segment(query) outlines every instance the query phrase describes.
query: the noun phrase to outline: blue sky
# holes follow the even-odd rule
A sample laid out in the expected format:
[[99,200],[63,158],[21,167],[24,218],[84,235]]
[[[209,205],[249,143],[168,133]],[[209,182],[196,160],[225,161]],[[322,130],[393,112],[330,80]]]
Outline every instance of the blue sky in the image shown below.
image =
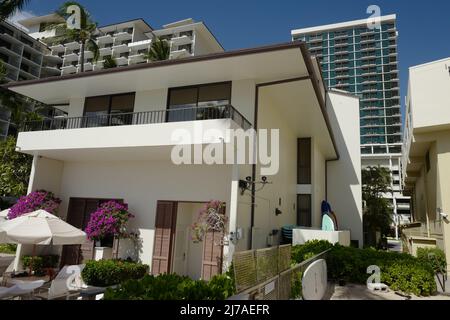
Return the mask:
[[[401,75],[402,95],[406,95],[408,67],[450,56],[450,42],[447,36],[450,29],[450,0],[406,1],[402,0],[378,1],[352,0],[318,0],[314,1],[290,0],[267,1],[263,0],[210,0],[172,1],[116,0],[79,0],[89,10],[97,22],[101,25],[137,18],[144,18],[152,27],[157,28],[166,23],[190,17],[205,22],[221,43],[228,50],[290,41],[290,30],[298,28],[365,18],[367,7],[372,4],[380,6],[383,15],[397,13],[399,34],[399,56]],[[56,0],[31,0],[30,4],[26,7],[26,11],[35,15],[46,14],[53,11],[64,1]]]

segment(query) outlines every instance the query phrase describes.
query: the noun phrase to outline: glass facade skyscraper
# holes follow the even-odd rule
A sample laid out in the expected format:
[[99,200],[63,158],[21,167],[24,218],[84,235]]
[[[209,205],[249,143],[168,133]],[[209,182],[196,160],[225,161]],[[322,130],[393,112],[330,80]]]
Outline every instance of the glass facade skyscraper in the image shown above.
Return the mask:
[[397,38],[396,19],[395,15],[381,17],[380,28],[370,29],[366,19],[292,31],[293,40],[301,40],[307,43],[312,55],[317,57],[321,64],[324,79],[329,88],[341,89],[358,95],[361,99],[360,110],[361,140],[361,154],[400,154],[402,142],[398,61],[397,56]]
[[402,130],[397,43],[398,34],[396,24],[396,15],[387,15],[379,18],[377,26],[371,24],[373,20],[365,19],[294,30],[291,33],[293,41],[298,40],[306,43],[312,56],[316,57],[320,63],[325,83],[329,88],[343,90],[358,95],[360,99],[360,122],[362,167],[377,166],[385,167],[390,170],[392,182],[391,186],[392,192],[384,196],[392,203],[394,219],[399,225],[410,221],[410,199],[402,194],[400,187],[401,175]]

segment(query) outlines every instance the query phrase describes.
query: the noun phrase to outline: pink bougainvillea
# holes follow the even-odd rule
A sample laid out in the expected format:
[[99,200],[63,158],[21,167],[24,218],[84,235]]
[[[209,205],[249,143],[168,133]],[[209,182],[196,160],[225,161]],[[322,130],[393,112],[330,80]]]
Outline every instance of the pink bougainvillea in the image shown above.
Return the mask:
[[90,240],[100,240],[108,236],[121,235],[125,234],[125,227],[129,219],[134,217],[134,214],[129,213],[127,204],[123,204],[116,201],[109,201],[100,205],[95,212],[92,213],[85,231]]
[[41,209],[46,211],[52,214],[56,214],[61,201],[59,198],[55,197],[53,193],[43,190],[38,190],[20,198],[14,206],[12,206],[8,213],[8,219],[10,220],[18,217],[25,214]]
[[192,232],[192,240],[195,242],[203,241],[205,234],[209,231],[215,231],[224,232],[226,226],[227,218],[224,211],[225,207],[225,203],[221,201],[217,200],[211,200],[205,204],[199,212],[197,222],[192,224],[191,228]]

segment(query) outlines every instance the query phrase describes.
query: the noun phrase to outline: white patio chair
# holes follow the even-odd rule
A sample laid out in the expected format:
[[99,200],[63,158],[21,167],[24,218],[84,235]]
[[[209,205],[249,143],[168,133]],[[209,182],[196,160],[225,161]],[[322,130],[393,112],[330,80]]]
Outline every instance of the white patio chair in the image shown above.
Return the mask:
[[43,299],[51,300],[64,298],[68,300],[73,297],[78,296],[81,289],[87,287],[83,281],[81,275],[81,273],[85,265],[78,265],[66,266],[62,268],[56,277],[52,280],[49,288],[43,288],[40,292],[36,294],[36,297]]
[[27,296],[27,295],[32,296],[35,290],[41,287],[42,287],[45,282],[44,280],[38,280],[36,281],[27,282],[25,281],[16,281],[16,282],[13,286],[8,288],[6,287],[0,287],[0,299],[11,299],[16,297],[20,297]]

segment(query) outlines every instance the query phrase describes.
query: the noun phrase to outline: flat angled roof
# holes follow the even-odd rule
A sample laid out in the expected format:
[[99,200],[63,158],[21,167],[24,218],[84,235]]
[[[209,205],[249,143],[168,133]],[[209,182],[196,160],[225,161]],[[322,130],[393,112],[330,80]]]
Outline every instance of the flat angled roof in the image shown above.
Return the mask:
[[121,27],[121,25],[125,25],[131,23],[139,23],[147,28],[148,31],[143,31],[146,32],[151,31],[154,29],[142,18],[136,18],[138,19],[133,19],[116,23],[114,23],[97,27],[99,29],[105,29],[113,27]]
[[[363,19],[331,24],[324,25],[299,29],[295,29],[291,31],[291,35],[305,34],[310,33],[328,30],[340,29],[362,25],[366,25],[370,18],[365,18],[367,19]],[[390,15],[380,16],[381,22],[394,21],[396,20],[396,14],[392,14]]]
[[46,83],[59,82],[75,79],[96,77],[102,75],[128,72],[136,70],[152,69],[161,67],[192,63],[201,61],[221,59],[232,57],[276,51],[298,48],[306,45],[300,41],[294,41],[285,43],[252,48],[242,49],[216,53],[176,59],[153,62],[149,63],[132,65],[114,68],[67,75],[46,78],[12,82],[2,85],[2,87],[12,90],[15,88],[24,87]]

